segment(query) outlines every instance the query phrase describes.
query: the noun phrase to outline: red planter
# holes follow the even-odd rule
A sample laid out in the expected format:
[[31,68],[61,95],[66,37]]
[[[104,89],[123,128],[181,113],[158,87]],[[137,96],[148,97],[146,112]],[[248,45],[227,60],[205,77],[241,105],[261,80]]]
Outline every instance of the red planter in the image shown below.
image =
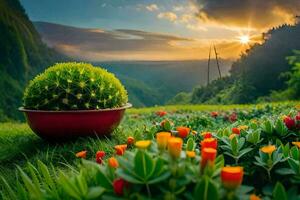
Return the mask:
[[64,139],[69,139],[84,136],[106,136],[110,134],[120,123],[123,117],[124,113],[126,109],[131,107],[131,104],[127,104],[127,105],[119,108],[96,110],[89,110],[67,111],[55,111],[33,110],[29,110],[22,108],[18,109],[25,113],[26,118],[29,125],[34,132],[41,137],[47,139],[57,141]]

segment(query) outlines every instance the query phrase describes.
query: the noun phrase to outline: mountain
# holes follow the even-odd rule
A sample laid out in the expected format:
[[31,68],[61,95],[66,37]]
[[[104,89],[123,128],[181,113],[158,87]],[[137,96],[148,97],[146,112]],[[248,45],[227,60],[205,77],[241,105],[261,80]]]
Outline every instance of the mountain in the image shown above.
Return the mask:
[[22,6],[18,0],[0,0],[0,78],[0,91],[2,91],[0,95],[0,121],[6,120],[7,118],[20,119],[23,115],[16,110],[21,104],[22,96],[25,85],[33,76],[50,64],[62,59],[65,57],[50,49],[43,43],[38,33],[26,14]]
[[300,24],[298,23],[294,25],[283,25],[272,29],[263,34],[263,36],[265,41],[261,44],[256,44],[252,47],[236,61],[232,64],[232,68],[230,71],[230,76],[223,80],[215,81],[207,87],[199,87],[195,89],[192,95],[192,102],[197,103],[248,103],[257,101],[259,99],[268,99],[268,96],[273,92],[271,91],[281,90],[286,87],[287,76],[285,74],[291,70],[291,66],[286,58],[293,55],[294,50],[300,50]]
[[[159,105],[165,104],[168,100],[180,92],[190,92],[195,85],[201,85],[207,82],[207,60],[193,60],[191,61],[112,61],[94,62],[93,64],[103,67],[116,74],[121,80],[127,89],[129,94],[129,100],[137,107]],[[104,46],[108,48],[109,44],[108,38],[103,36],[109,34],[99,29],[89,29],[74,27],[51,23],[43,22],[35,22],[34,24],[45,42],[50,46],[63,53],[66,48],[80,45],[88,48],[86,44],[91,44],[91,42]],[[231,61],[220,59],[222,75],[227,75],[231,65]],[[214,79],[218,77],[218,73],[216,63],[213,63],[211,73],[211,78]],[[114,49],[118,48],[117,44],[113,43],[114,47]],[[80,60],[80,58],[72,57],[75,59]],[[96,49],[94,53],[98,53]]]

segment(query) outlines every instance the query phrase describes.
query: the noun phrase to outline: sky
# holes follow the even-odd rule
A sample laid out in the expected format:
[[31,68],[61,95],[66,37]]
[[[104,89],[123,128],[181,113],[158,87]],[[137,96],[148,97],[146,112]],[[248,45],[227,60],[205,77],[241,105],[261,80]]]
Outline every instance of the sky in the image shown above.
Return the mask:
[[[51,30],[44,27],[42,36],[49,45],[68,55],[82,59],[95,61],[106,60],[175,60],[206,59],[211,45],[215,45],[219,56],[226,59],[235,59],[252,44],[262,41],[261,33],[272,27],[285,23],[291,24],[295,23],[295,15],[299,15],[300,5],[300,0],[38,0],[20,0],[31,20],[49,22],[66,26],[65,28],[61,27],[57,31],[53,25]],[[71,31],[69,33],[73,37],[66,37],[65,31]],[[68,26],[75,27],[70,30]]]

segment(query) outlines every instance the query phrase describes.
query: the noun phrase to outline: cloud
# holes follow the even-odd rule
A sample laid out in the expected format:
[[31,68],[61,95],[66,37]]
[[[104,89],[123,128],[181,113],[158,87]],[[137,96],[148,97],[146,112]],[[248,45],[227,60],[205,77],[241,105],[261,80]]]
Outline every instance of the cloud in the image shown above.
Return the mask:
[[207,59],[208,51],[209,47],[212,42],[216,44],[222,58],[232,58],[237,56],[241,50],[236,42],[227,40],[214,40],[214,41],[207,39],[199,40],[166,34],[149,32],[137,30],[119,29],[110,31],[101,29],[95,29],[79,28],[43,22],[37,22],[35,25],[38,31],[46,43],[60,52],[76,59],[81,59],[91,61],[116,60],[180,60],[203,59]]
[[157,17],[160,19],[166,19],[172,22],[175,22],[177,19],[178,18],[176,14],[172,12],[162,12],[164,13],[159,13]]
[[151,5],[147,5],[146,8],[147,10],[152,12],[160,9],[158,7],[156,4],[149,4]]
[[294,23],[295,17],[299,13],[300,7],[300,0],[194,0],[198,6],[198,17],[203,21],[209,23],[215,23],[219,25],[223,25],[231,27],[242,27],[246,28],[250,26],[259,29],[264,29],[279,25],[283,23]]

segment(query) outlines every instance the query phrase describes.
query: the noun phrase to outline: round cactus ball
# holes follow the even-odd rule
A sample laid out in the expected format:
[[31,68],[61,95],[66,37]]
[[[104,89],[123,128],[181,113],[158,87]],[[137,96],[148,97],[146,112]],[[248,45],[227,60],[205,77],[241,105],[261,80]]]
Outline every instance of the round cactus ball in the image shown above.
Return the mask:
[[41,74],[35,77],[29,84],[24,93],[24,109],[45,110],[90,110],[121,107],[127,104],[128,98],[127,92],[122,84],[114,75],[99,67],[94,67],[93,65],[86,63],[81,63],[70,62],[66,63],[58,63],[48,68]]

